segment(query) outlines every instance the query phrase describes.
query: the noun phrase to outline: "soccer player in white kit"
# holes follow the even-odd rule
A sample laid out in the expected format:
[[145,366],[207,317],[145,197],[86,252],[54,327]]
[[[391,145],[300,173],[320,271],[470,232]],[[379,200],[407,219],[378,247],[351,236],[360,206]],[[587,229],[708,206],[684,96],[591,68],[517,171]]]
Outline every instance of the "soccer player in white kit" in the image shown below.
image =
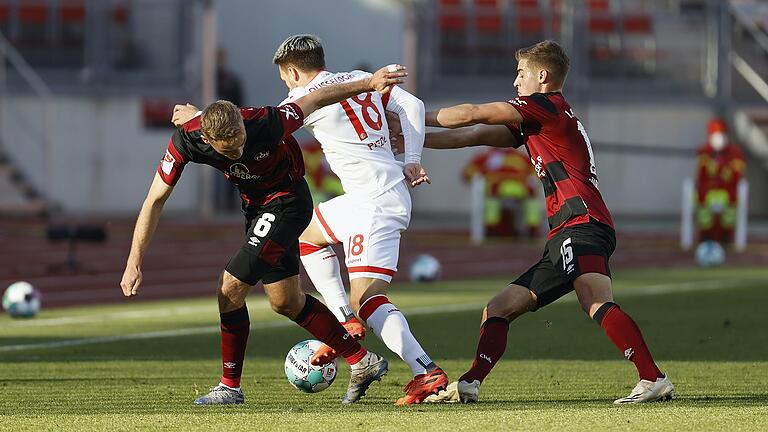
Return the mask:
[[[386,345],[409,365],[415,378],[405,388],[406,395],[396,401],[397,405],[419,403],[448,384],[447,376],[429,357],[410,331],[407,320],[385,295],[397,267],[400,235],[409,225],[411,209],[411,199],[405,181],[414,186],[430,180],[420,163],[424,137],[424,106],[420,99],[395,86],[391,92],[383,96],[377,92],[365,93],[318,110],[305,118],[304,126],[320,143],[331,169],[341,180],[345,194],[317,205],[311,223],[300,237],[301,260],[316,289],[322,294],[328,307],[345,326],[353,337],[364,337],[364,328],[355,317],[353,310]],[[290,90],[286,104],[324,86],[371,77],[370,73],[359,71],[333,73],[325,70],[324,52],[319,39],[312,35],[296,35],[285,40],[276,51],[273,61],[279,68],[280,76]],[[397,114],[402,125],[405,148],[404,164],[396,160],[392,152],[385,110]],[[351,287],[349,300],[342,281],[338,258],[329,245],[343,243]],[[319,365],[332,360],[337,354],[329,347],[324,347],[313,356],[312,362]]]

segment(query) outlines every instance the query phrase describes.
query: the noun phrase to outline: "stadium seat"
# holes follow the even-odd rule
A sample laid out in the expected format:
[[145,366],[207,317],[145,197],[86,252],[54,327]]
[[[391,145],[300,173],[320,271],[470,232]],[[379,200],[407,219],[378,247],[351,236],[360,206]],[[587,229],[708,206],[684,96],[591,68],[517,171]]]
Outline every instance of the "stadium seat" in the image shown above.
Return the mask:
[[7,38],[8,34],[10,14],[10,7],[8,3],[3,0],[0,4],[0,30]]
[[60,28],[60,40],[65,45],[82,45],[84,38],[86,11],[85,5],[83,0],[66,0],[59,3],[58,17]]
[[475,36],[474,50],[472,50],[474,69],[478,74],[503,74],[509,64],[505,43],[507,39],[505,35],[504,17],[497,0],[473,0],[474,15],[473,20],[473,28]]
[[18,43],[26,45],[39,45],[45,43],[46,35],[46,25],[48,21],[49,13],[49,8],[46,2],[31,0],[22,0],[18,3],[16,16],[19,26],[17,37],[15,38]]
[[463,3],[461,0],[440,0],[438,6],[438,15],[440,58],[440,70],[446,74],[459,74],[468,69],[469,62],[467,60],[467,56],[469,51],[467,46],[468,26],[467,12]]
[[[652,17],[647,14],[634,14],[621,17],[623,34],[622,51],[625,57],[628,74],[654,74],[656,67],[656,57],[657,53],[656,40],[653,31],[653,24]],[[637,68],[638,63],[642,68]]]

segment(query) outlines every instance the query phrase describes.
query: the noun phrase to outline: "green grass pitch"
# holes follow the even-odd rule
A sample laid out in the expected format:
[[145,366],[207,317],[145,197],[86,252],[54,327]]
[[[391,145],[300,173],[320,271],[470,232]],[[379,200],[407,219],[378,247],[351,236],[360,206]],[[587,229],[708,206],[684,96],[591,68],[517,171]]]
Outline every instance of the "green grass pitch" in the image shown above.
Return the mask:
[[[402,431],[453,430],[768,430],[768,268],[730,268],[707,271],[696,269],[616,271],[616,301],[637,320],[659,364],[677,385],[678,397],[675,401],[641,406],[613,406],[612,400],[626,395],[638,380],[632,365],[613,347],[596,324],[581,312],[572,294],[537,313],[527,315],[511,325],[507,354],[481,387],[481,402],[474,405],[444,405],[392,406],[410,377],[407,367],[370,334],[365,346],[390,358],[390,372],[381,383],[375,383],[361,402],[348,408],[339,403],[349,377],[343,362],[335,383],[326,391],[310,396],[290,387],[283,374],[283,360],[291,345],[310,336],[286,319],[272,313],[263,297],[253,296],[249,302],[252,324],[243,384],[247,402],[242,406],[194,407],[191,401],[217,382],[220,373],[218,321],[214,298],[87,307],[45,310],[33,320],[14,320],[0,314],[0,431],[80,430],[317,430],[321,431],[394,430]],[[454,379],[467,369],[474,354],[481,307],[507,281],[485,280],[393,286],[390,297],[407,315],[412,329],[427,351]]]

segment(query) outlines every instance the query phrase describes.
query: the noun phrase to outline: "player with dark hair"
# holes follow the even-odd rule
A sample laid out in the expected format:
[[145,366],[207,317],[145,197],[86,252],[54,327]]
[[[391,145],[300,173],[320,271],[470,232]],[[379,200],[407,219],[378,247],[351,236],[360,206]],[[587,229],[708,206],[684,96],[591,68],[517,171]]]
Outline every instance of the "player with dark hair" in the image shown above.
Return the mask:
[[[253,285],[261,280],[273,310],[291,319],[338,352],[348,361],[352,369],[348,392],[358,393],[387,372],[387,362],[382,357],[367,351],[351,337],[326,306],[300,290],[298,279],[299,267],[298,237],[310,222],[312,215],[312,202],[305,179],[302,157],[298,144],[291,134],[302,126],[304,117],[323,107],[367,91],[386,93],[406,75],[402,67],[390,66],[365,79],[325,87],[281,107],[239,108],[227,101],[214,102],[175,132],[160,163],[136,222],[131,249],[120,285],[126,297],[137,296],[142,280],[141,263],[157,226],[164,204],[170,196],[186,164],[192,162],[214,166],[239,188],[246,221],[246,238],[242,247],[230,260],[218,282],[218,301],[221,323],[221,341],[223,372],[220,383],[194,402],[199,405],[244,403],[240,383],[250,324],[245,298]],[[178,105],[175,111],[185,107]]]
[[424,145],[429,148],[457,148],[480,145],[503,147],[525,146],[544,189],[550,231],[542,259],[489,301],[483,312],[479,341],[474,362],[469,370],[439,395],[428,397],[428,401],[477,402],[481,383],[505,352],[510,322],[527,312],[538,310],[574,290],[583,310],[601,326],[610,340],[638,370],[640,381],[627,397],[616,400],[617,405],[672,399],[676,393],[672,382],[657,367],[637,325],[613,300],[611,277],[608,261],[615,248],[615,233],[611,216],[599,192],[596,166],[590,141],[583,126],[561,92],[569,67],[569,57],[556,42],[545,41],[517,51],[517,73],[514,85],[519,96],[509,101],[476,105],[463,104],[426,113],[427,126],[459,129],[428,134]]

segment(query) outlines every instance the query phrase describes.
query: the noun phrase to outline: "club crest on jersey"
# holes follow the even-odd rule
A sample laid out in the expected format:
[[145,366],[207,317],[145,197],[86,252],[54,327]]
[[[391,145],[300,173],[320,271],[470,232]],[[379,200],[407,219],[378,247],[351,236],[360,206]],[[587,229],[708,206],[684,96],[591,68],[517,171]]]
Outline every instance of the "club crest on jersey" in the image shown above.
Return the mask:
[[247,166],[241,163],[235,163],[229,167],[229,174],[237,178],[245,180],[252,180],[259,179],[261,176],[250,174],[249,170]]
[[170,175],[176,160],[172,154],[167,150],[161,162],[161,169],[166,175]]
[[298,120],[300,118],[293,106],[289,105],[284,105],[279,108],[279,109],[283,114],[287,120],[294,119]]
[[254,160],[256,161],[260,161],[264,159],[270,155],[270,152],[268,151],[263,151],[258,153],[254,156]]

